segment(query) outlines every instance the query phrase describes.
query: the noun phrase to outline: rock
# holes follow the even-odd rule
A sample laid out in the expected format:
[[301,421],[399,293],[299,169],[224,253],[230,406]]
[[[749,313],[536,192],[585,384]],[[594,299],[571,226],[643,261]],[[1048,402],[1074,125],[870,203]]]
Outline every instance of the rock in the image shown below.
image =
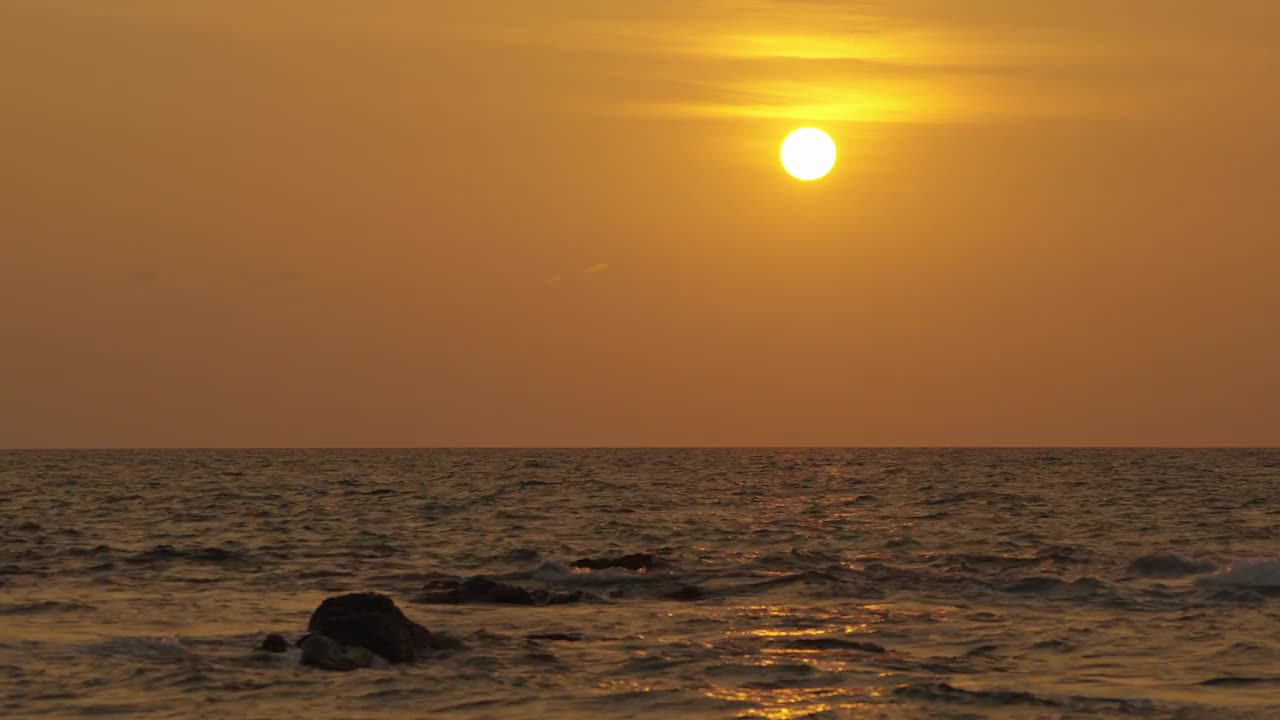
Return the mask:
[[424,587],[424,593],[416,598],[415,602],[434,604],[486,603],[521,605],[535,605],[536,601],[530,592],[520,587],[498,582],[477,576],[461,582],[454,580],[444,580],[431,583]]
[[615,557],[591,558],[582,558],[570,564],[574,567],[598,570],[612,568],[620,568],[635,571],[646,571],[652,568],[665,566],[670,564],[658,556],[648,553],[636,553]]
[[282,635],[276,634],[269,634],[263,641],[260,647],[261,650],[272,653],[282,653],[286,652],[288,648],[288,644],[286,640]]
[[367,648],[357,645],[349,645],[343,647],[342,655],[344,659],[353,665],[357,668],[368,668],[374,665],[378,657]]
[[426,628],[408,619],[389,597],[375,593],[356,593],[328,598],[313,612],[308,625],[308,631],[331,639],[341,645],[362,647],[394,663],[414,661],[420,650],[433,649],[431,634]]
[[301,656],[300,663],[307,665],[333,671],[351,671],[358,667],[354,659],[346,656],[342,644],[331,638],[321,634],[311,634],[300,640]]
[[1161,551],[1138,558],[1130,564],[1128,570],[1130,574],[1144,577],[1163,578],[1176,578],[1213,572],[1218,569],[1218,564],[1207,558],[1192,558],[1176,553],[1165,551]]
[[522,605],[526,606],[567,604],[581,600],[584,595],[580,592],[557,594],[544,590],[530,591],[524,588],[495,581],[481,577],[473,577],[460,582],[456,580],[442,580],[431,583],[424,587],[424,592],[413,599],[415,602],[427,604],[458,604],[477,603]]

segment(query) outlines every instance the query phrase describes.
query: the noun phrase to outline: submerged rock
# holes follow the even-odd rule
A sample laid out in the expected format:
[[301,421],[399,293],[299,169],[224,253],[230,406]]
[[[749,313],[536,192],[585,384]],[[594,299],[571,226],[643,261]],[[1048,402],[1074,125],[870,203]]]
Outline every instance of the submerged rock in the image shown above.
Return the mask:
[[577,602],[583,598],[583,593],[579,592],[555,594],[542,589],[531,591],[521,587],[495,581],[480,576],[463,580],[442,580],[431,583],[426,586],[423,593],[414,598],[414,602],[426,604],[459,604],[478,603],[532,606],[537,605],[553,605]]
[[[420,650],[431,650],[433,646],[431,634],[426,628],[408,619],[388,596],[375,593],[356,593],[328,598],[312,613],[307,630],[317,636],[324,636],[344,646],[362,647],[394,663],[409,662],[416,658]],[[312,652],[313,657],[327,657],[322,647],[318,645]]]
[[590,558],[582,558],[571,563],[571,567],[599,570],[613,568],[620,568],[635,571],[646,571],[652,568],[665,566],[670,564],[658,556],[648,553],[635,553],[616,557]]
[[434,604],[489,603],[519,605],[535,605],[536,601],[529,591],[520,587],[490,580],[486,578],[470,578],[464,581],[443,580],[430,583],[424,587],[424,592],[413,600],[419,603]]
[[332,638],[319,634],[309,634],[300,643],[302,664],[328,670],[342,672],[371,667],[375,662],[375,654],[363,647],[355,645],[345,646]]
[[271,653],[283,653],[288,651],[288,642],[281,634],[271,634],[265,637],[259,649]]

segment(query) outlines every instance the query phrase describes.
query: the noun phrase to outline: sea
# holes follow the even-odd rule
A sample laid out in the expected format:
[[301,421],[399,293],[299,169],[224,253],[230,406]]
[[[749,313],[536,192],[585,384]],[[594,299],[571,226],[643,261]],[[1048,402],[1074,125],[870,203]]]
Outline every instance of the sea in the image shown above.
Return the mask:
[[[0,718],[496,718],[1041,719],[1045,718],[1280,719],[1280,449],[704,449],[403,450],[0,451]],[[296,648],[277,655],[257,650],[268,632],[299,639],[314,608],[328,596],[365,591],[387,594],[412,619],[461,643],[411,663],[336,673],[299,664]],[[576,602],[528,605],[430,603],[423,589],[478,576]],[[581,560],[651,555],[645,567],[587,567]]]

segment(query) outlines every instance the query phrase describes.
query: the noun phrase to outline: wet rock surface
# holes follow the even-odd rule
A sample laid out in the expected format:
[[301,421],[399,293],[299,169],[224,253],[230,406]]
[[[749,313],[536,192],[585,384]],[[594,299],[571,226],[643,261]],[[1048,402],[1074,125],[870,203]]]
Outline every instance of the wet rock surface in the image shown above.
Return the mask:
[[[428,652],[433,646],[430,632],[424,627],[408,619],[389,597],[375,593],[358,593],[327,598],[313,613],[308,624],[309,638],[320,636],[330,639],[343,646],[362,647],[392,663],[411,662],[422,652]],[[316,647],[311,653],[311,657],[329,657],[325,647],[316,640]]]

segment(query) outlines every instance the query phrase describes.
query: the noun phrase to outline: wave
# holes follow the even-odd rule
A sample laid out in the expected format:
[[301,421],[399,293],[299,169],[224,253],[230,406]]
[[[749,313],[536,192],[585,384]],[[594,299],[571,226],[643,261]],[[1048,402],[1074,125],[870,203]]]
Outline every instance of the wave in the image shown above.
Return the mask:
[[127,657],[145,660],[166,660],[196,657],[195,653],[176,637],[121,637],[85,646],[84,651],[91,655],[116,658]]
[[1234,562],[1226,571],[1198,580],[1201,584],[1231,586],[1269,592],[1280,593],[1280,560],[1242,560]]
[[1044,708],[1057,708],[1056,712],[1114,712],[1124,715],[1149,715],[1157,709],[1157,705],[1149,700],[1079,696],[1052,697],[1023,691],[997,689],[989,690],[970,690],[959,688],[944,682],[919,682],[897,686],[892,693],[896,696],[909,699],[968,705],[1025,706]]
[[1161,551],[1137,558],[1127,567],[1130,575],[1140,577],[1170,579],[1210,573],[1217,571],[1221,566],[1219,562],[1211,558],[1203,557],[1195,558],[1172,551]]
[[95,606],[74,602],[43,601],[43,602],[11,604],[0,605],[0,616],[22,615],[47,613],[84,612],[96,610]]
[[177,561],[218,564],[233,564],[246,562],[249,558],[245,553],[216,547],[185,549],[176,548],[171,545],[158,545],[150,550],[139,553],[126,561],[133,564],[148,564]]

